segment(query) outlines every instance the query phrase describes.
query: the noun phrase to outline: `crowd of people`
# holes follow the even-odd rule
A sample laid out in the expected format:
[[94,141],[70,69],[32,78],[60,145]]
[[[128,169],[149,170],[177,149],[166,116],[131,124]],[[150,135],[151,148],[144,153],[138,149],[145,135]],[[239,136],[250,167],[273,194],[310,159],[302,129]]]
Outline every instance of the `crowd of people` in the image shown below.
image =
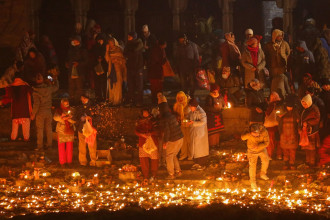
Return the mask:
[[[214,36],[212,60],[205,64],[201,47],[187,38],[187,34],[180,34],[175,43],[173,68],[179,76],[182,90],[176,94],[176,102],[171,109],[163,92],[164,75],[173,70],[164,66],[169,64],[165,50],[167,43],[151,33],[147,24],[143,26],[141,39],[136,32],[129,32],[125,43],[117,40],[112,33],[104,33],[96,23],[86,34],[82,33],[81,26],[77,25],[74,36],[70,40],[70,46],[65,64],[69,81],[69,98],[61,100],[60,106],[52,116],[52,94],[58,90],[59,86],[58,78],[59,72],[56,53],[48,37],[44,36],[36,47],[33,34],[26,33],[18,48],[15,62],[6,71],[0,81],[1,88],[6,88],[6,94],[1,100],[1,105],[11,102],[12,130],[11,139],[16,140],[18,127],[22,124],[24,140],[29,140],[30,136],[29,129],[31,120],[36,120],[37,132],[37,150],[52,147],[52,134],[51,125],[53,118],[57,123],[59,161],[61,165],[71,164],[74,135],[76,129],[79,141],[79,163],[84,166],[88,164],[86,156],[86,144],[88,145],[90,157],[90,165],[95,167],[96,155],[96,131],[93,125],[93,114],[90,110],[92,97],[84,92],[84,82],[88,81],[90,88],[94,88],[97,102],[107,101],[114,106],[124,105],[142,107],[141,114],[136,123],[135,133],[138,137],[139,155],[143,175],[145,179],[155,179],[159,165],[166,164],[170,180],[182,174],[179,161],[186,159],[195,161],[192,169],[205,170],[210,147],[219,146],[221,132],[225,129],[222,116],[223,109],[244,104],[251,112],[249,129],[241,138],[247,141],[251,188],[256,188],[256,164],[259,156],[262,162],[260,178],[267,180],[267,171],[269,160],[275,159],[284,160],[285,164],[284,169],[296,169],[295,156],[299,145],[306,153],[306,165],[312,167],[329,163],[330,138],[329,134],[330,72],[330,30],[326,29],[321,33],[316,29],[314,19],[308,19],[296,42],[291,45],[285,40],[286,36],[282,30],[273,29],[270,42],[262,44],[262,36],[254,34],[252,28],[245,31],[245,40],[240,44],[236,43],[234,33]],[[210,93],[203,104],[199,104],[199,98],[194,96],[199,84],[196,75],[204,68]],[[143,102],[144,82],[145,74],[150,84],[151,101],[156,108],[146,108]],[[80,104],[74,110],[69,106],[71,101]],[[45,129],[47,144],[43,143]]]

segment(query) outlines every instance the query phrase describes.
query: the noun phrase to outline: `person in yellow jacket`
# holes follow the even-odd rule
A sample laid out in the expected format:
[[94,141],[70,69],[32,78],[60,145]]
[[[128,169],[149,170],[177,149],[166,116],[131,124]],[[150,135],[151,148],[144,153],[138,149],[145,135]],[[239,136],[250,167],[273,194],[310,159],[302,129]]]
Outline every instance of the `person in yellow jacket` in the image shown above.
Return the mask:
[[256,123],[252,123],[249,128],[249,131],[244,134],[242,134],[241,138],[243,141],[247,140],[247,147],[248,149],[247,154],[249,162],[249,174],[251,186],[252,190],[257,188],[256,181],[256,169],[258,158],[259,157],[260,157],[262,165],[260,174],[260,178],[264,180],[269,180],[268,176],[267,175],[266,176],[269,163],[269,157],[266,149],[269,144],[269,137],[268,133],[266,129],[263,125]]

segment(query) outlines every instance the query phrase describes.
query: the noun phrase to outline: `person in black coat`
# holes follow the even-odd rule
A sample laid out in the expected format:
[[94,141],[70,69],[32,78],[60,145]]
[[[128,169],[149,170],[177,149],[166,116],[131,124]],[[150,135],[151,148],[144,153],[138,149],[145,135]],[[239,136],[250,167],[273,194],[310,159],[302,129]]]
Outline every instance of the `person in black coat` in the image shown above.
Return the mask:
[[127,82],[128,90],[126,96],[126,100],[125,100],[127,104],[134,104],[138,106],[142,106],[143,102],[143,65],[144,67],[143,60],[143,54],[142,56],[143,49],[143,45],[142,40],[137,38],[137,34],[134,32],[130,32],[128,35],[128,41],[124,51],[124,55],[127,60],[126,66],[127,64]]
[[104,34],[98,34],[96,38],[97,43],[94,46],[92,51],[93,53],[93,68],[95,75],[95,91],[96,97],[98,101],[105,101],[106,97],[107,83],[107,69],[108,69],[106,60],[105,59],[106,47],[105,43],[106,37]]
[[181,175],[181,170],[179,162],[177,155],[182,147],[183,141],[183,135],[179,124],[176,118],[176,116],[170,113],[168,105],[166,101],[159,104],[160,118],[160,127],[163,134],[163,148],[166,149],[166,165],[169,175],[166,179],[175,179],[176,177]]
[[264,95],[261,83],[257,79],[253,79],[248,85],[248,87],[246,90],[246,101],[247,107],[251,109],[251,111],[250,124],[255,123],[263,123],[266,107],[267,104],[265,98],[264,100]]

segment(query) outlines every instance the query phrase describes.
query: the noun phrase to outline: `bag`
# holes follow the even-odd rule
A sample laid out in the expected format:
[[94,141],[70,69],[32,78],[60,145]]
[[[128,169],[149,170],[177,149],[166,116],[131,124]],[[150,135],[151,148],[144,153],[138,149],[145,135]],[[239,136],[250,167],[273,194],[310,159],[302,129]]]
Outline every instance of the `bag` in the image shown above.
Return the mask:
[[93,127],[92,126],[88,120],[86,120],[85,124],[83,126],[82,132],[85,137],[90,137],[88,136],[92,135],[93,131]]
[[145,152],[149,154],[150,154],[154,151],[158,149],[153,140],[151,136],[147,136],[149,137],[146,140],[146,141],[142,147]]
[[79,78],[78,72],[76,66],[72,66],[71,77],[73,79],[75,79]]
[[200,69],[197,73],[196,77],[198,85],[201,89],[203,89],[210,90],[210,86],[209,81],[207,77],[206,71],[204,69]]
[[309,141],[307,133],[307,129],[305,126],[300,132],[300,136],[299,145],[303,147],[307,146],[309,145]]
[[94,67],[94,71],[95,71],[97,75],[102,75],[104,73],[103,66],[102,68],[101,62],[97,62],[99,63]]
[[163,76],[166,77],[173,77],[175,75],[173,70],[168,60],[166,60],[166,61],[162,66],[163,72]]

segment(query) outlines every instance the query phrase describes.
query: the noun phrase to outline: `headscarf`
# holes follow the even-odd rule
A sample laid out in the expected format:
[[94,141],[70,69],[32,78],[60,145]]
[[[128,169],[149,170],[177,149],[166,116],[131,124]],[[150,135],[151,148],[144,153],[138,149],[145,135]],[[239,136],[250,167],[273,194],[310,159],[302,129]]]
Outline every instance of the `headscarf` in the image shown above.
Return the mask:
[[312,101],[312,96],[311,98],[310,94],[308,94],[302,98],[301,103],[304,102],[307,104],[308,108],[313,104]]
[[239,54],[239,57],[241,57],[241,54],[239,49],[235,43],[236,42],[232,41],[232,37],[233,33],[231,32],[227,32],[229,33],[225,33],[225,38],[228,43],[229,44],[231,45],[237,54]]
[[[188,99],[186,95],[183,91],[181,91],[177,93],[176,98],[176,103],[174,104],[173,111],[177,113],[180,117],[180,120],[183,120],[184,118],[184,110],[186,107],[188,103]],[[180,98],[183,98],[181,102],[180,99]]]

